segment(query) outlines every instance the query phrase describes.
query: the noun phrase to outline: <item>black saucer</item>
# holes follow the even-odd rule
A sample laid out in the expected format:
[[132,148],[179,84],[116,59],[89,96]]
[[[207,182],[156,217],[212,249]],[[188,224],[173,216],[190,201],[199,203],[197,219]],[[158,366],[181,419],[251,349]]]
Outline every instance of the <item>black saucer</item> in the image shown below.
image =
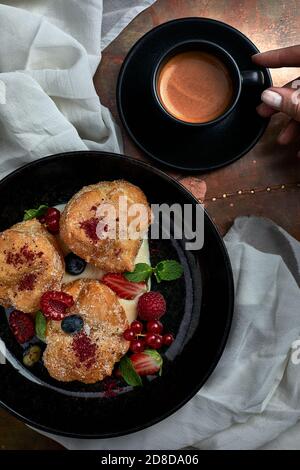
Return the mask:
[[265,130],[268,120],[260,118],[256,111],[256,107],[259,103],[262,90],[272,85],[271,75],[267,69],[262,69],[265,80],[265,87],[257,86],[247,88],[247,92],[242,92],[240,103],[235,112],[219,124],[204,129],[179,125],[168,120],[159,112],[154,103],[151,88],[151,79],[156,63],[168,49],[178,41],[187,40],[202,39],[214,42],[228,51],[233,57],[241,70],[255,70],[255,66],[252,62],[251,56],[259,51],[249,39],[236,29],[224,23],[210,19],[202,18],[184,18],[165,23],[153,29],[141,38],[131,49],[122,66],[119,76],[117,88],[117,100],[120,117],[127,131],[136,144],[147,154],[161,163],[184,170],[206,171],[229,164],[244,155],[254,146]]

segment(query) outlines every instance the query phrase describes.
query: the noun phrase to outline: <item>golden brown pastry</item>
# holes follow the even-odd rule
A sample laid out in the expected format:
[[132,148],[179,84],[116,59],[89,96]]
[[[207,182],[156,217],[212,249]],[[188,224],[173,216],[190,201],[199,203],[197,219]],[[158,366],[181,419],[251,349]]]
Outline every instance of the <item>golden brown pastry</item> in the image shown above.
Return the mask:
[[39,309],[40,297],[45,291],[60,289],[61,284],[64,273],[64,261],[55,239],[43,226],[36,218],[25,222],[18,223],[0,234],[0,304],[5,307],[12,306],[26,313],[34,313]]
[[75,315],[83,320],[82,330],[67,334],[62,328],[62,323],[66,320],[58,321],[50,320],[47,325],[46,339],[47,347],[43,356],[44,363],[50,375],[57,380],[67,382],[76,380],[86,383],[94,383],[103,379],[111,374],[115,363],[119,361],[128,350],[129,344],[123,337],[123,332],[129,327],[125,312],[114,292],[99,281],[95,280],[80,279],[63,286],[63,291],[72,296],[75,304],[67,310],[67,316]]
[[[93,265],[107,272],[133,271],[135,259],[141,245],[141,241],[148,229],[151,219],[151,212],[145,195],[138,187],[124,180],[110,181],[105,181],[94,185],[86,186],[73,196],[66,206],[61,216],[60,229],[60,235],[62,240],[69,248],[74,253]],[[145,215],[142,221],[137,227],[138,239],[119,239],[119,215],[120,196],[126,198],[128,212],[133,204],[141,204]],[[107,207],[107,203],[113,208],[116,215],[111,224],[106,223],[99,208]],[[105,238],[105,233],[109,231],[115,223],[115,239]],[[128,215],[128,227],[137,216],[137,213]]]

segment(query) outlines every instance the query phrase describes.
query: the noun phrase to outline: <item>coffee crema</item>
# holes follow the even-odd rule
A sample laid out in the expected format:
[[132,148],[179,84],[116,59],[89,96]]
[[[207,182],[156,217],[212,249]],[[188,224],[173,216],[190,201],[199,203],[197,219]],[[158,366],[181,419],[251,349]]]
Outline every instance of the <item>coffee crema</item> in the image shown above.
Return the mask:
[[190,123],[203,123],[211,121],[223,114],[231,104],[233,97],[233,85],[229,70],[221,60],[212,54],[203,51],[195,50],[178,53],[168,60],[162,67],[159,73],[156,85],[157,93],[163,107],[173,116],[182,121]]

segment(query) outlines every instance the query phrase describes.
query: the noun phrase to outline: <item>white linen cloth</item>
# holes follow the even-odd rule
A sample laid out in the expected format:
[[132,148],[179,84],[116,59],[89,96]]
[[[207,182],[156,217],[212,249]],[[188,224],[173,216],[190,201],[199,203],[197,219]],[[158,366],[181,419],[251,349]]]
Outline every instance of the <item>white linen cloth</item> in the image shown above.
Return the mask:
[[[0,177],[4,176],[19,166],[40,157],[65,151],[90,149],[117,152],[123,151],[119,131],[107,109],[101,105],[93,85],[92,79],[101,58],[101,45],[105,46],[139,13],[155,0],[106,0],[103,7],[102,0],[10,0],[0,3]],[[101,26],[105,34],[101,37]]]
[[[300,416],[299,366],[292,362],[292,343],[299,337],[300,325],[299,319],[300,245],[284,231],[269,221],[252,217],[238,219],[225,239],[233,267],[236,290],[236,302],[233,324],[225,351],[215,371],[207,383],[193,399],[174,415],[152,427],[138,433],[118,438],[102,440],[78,440],[48,435],[70,449],[175,449],[187,446],[210,449],[300,448],[295,438],[300,426],[297,422]],[[106,46],[135,15],[153,1],[117,0],[105,1],[103,10],[101,0],[10,0],[0,5],[0,178],[25,162],[50,154],[71,150],[96,149],[121,151],[121,143],[118,131],[107,109],[102,107],[93,87],[92,78],[100,59],[100,45]],[[102,37],[101,39],[101,18],[103,14]]]

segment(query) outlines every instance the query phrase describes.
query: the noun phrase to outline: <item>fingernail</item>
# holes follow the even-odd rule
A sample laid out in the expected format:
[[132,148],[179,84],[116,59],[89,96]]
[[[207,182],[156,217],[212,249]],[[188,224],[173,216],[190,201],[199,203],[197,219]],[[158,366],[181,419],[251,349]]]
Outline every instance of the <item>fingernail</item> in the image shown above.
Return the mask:
[[270,106],[275,109],[280,109],[282,101],[282,96],[278,93],[270,90],[266,90],[262,93],[261,97],[262,101],[266,104]]

